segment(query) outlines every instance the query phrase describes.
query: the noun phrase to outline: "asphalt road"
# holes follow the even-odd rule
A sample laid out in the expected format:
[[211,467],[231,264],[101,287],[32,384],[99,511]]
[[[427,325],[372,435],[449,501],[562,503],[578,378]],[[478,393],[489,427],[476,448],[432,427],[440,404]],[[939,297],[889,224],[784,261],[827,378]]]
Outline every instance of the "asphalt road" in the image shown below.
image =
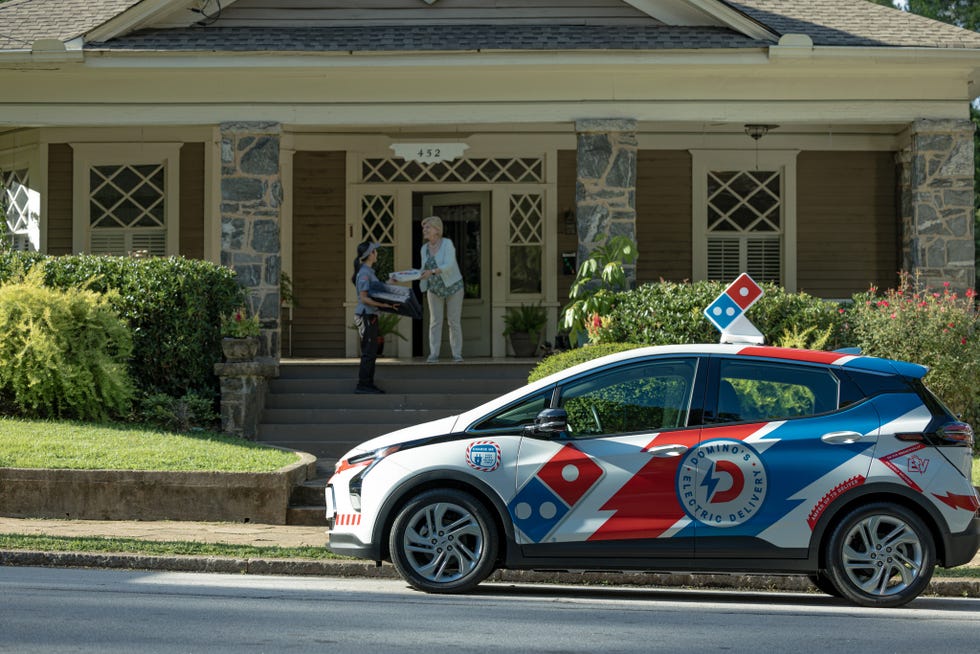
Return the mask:
[[817,594],[770,593],[554,586],[546,585],[486,584],[469,596],[427,595],[410,590],[399,580],[290,577],[81,569],[0,567],[0,652],[358,652],[428,652],[651,652],[706,651],[822,653],[829,650],[862,652],[975,651],[980,631],[980,599],[920,598],[902,609],[863,609]]

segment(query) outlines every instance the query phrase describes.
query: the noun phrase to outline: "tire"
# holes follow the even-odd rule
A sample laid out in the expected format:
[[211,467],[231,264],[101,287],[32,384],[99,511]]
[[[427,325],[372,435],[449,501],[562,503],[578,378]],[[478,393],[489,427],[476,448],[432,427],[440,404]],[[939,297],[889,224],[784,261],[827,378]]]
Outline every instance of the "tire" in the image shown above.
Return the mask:
[[822,592],[833,597],[841,597],[841,593],[837,589],[824,571],[808,574],[808,578],[815,587]]
[[450,489],[438,489],[424,492],[412,499],[400,509],[394,521],[389,537],[389,545],[392,562],[399,573],[413,588],[429,593],[459,593],[471,590],[493,572],[496,562],[498,543],[498,530],[492,517],[484,505],[468,493]]
[[910,602],[926,588],[932,576],[936,563],[935,545],[930,531],[917,515],[904,507],[887,503],[875,503],[849,512],[834,528],[828,541],[826,555],[828,579],[843,597],[859,605],[871,607],[897,607]]

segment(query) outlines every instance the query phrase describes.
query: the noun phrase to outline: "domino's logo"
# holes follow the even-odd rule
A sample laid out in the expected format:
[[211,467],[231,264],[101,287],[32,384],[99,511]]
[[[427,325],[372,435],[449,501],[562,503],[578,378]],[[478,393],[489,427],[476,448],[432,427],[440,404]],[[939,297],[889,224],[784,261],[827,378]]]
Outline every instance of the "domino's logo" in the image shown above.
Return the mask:
[[597,484],[604,474],[603,469],[588,456],[570,444],[566,444],[519,490],[508,506],[514,524],[527,538],[536,543],[543,541],[562,521],[579,501]]
[[750,341],[760,343],[764,340],[761,334],[744,315],[748,308],[752,306],[763,294],[763,290],[747,273],[743,273],[728,286],[704,311],[705,316],[722,334],[722,342]]

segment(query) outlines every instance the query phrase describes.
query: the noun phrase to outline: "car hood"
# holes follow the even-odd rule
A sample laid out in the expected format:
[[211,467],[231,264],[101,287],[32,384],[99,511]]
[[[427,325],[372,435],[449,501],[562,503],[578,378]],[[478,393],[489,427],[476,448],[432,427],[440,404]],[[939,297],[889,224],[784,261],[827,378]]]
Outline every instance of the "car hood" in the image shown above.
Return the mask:
[[427,437],[451,433],[457,423],[459,416],[455,415],[404,428],[373,438],[358,445],[342,457],[346,459],[355,455],[373,451],[384,447],[407,442]]

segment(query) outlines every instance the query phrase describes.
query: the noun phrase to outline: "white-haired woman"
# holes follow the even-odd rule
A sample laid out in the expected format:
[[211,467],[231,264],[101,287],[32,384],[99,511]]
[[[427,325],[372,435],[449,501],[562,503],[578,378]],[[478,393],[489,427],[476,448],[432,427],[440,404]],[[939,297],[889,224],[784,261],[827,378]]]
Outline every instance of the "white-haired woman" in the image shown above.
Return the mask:
[[426,295],[430,313],[428,362],[438,362],[441,347],[443,322],[448,323],[450,345],[453,361],[462,362],[462,349],[463,341],[461,325],[461,315],[464,293],[463,278],[457,262],[455,249],[451,240],[443,236],[443,222],[438,216],[429,216],[421,221],[424,242],[421,248],[421,264],[422,272],[420,288]]

